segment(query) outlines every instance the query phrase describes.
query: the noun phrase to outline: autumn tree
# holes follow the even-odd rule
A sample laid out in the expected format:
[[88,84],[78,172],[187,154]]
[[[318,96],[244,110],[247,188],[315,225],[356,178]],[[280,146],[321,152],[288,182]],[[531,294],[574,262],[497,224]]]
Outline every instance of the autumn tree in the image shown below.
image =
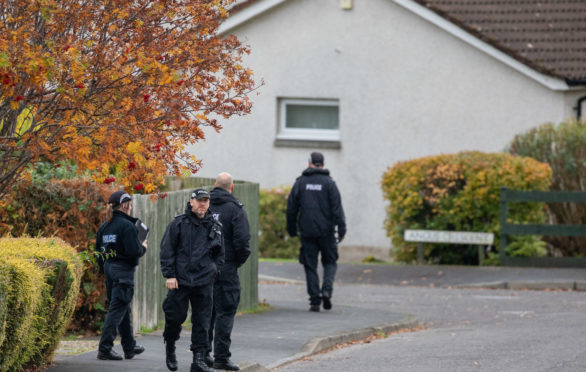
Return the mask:
[[113,173],[127,189],[154,191],[166,174],[198,169],[201,162],[185,148],[204,137],[202,125],[221,130],[220,120],[249,113],[251,106],[248,96],[255,88],[251,70],[242,66],[242,57],[250,51],[233,36],[223,37],[217,34],[218,27],[228,14],[227,9],[234,0],[160,0],[156,1],[132,0],[1,0],[0,5],[0,195],[6,194],[9,186],[28,164],[43,161],[73,160],[81,172],[89,172],[97,182],[111,182]]

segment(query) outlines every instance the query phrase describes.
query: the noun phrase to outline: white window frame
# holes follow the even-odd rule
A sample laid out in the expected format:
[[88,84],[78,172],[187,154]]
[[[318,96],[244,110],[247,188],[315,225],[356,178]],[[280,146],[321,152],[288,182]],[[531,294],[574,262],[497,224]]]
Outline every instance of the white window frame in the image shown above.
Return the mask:
[[[288,140],[330,141],[340,141],[339,100],[327,99],[299,99],[279,98],[279,128],[277,136],[277,139]],[[286,128],[286,115],[287,105],[296,105],[294,104],[303,105],[326,106],[333,106],[338,108],[338,129],[320,129],[298,128]]]

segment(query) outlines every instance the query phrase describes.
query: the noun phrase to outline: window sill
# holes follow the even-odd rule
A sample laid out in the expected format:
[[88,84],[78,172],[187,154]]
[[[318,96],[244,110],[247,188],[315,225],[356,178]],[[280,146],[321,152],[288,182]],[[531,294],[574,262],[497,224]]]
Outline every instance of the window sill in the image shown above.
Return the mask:
[[275,147],[285,147],[306,148],[329,149],[341,149],[341,142],[338,140],[311,140],[289,139],[275,139],[274,144]]

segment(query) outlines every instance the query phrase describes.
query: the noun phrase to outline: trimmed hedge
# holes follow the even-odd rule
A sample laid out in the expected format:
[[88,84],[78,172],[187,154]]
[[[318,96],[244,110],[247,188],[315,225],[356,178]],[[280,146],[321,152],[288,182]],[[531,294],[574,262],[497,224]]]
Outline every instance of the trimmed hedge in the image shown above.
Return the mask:
[[0,346],[3,344],[6,337],[7,320],[8,312],[8,291],[10,286],[9,273],[8,266],[6,265],[0,260]]
[[[496,233],[495,247],[498,247],[500,188],[504,186],[517,190],[547,190],[551,177],[550,167],[533,159],[498,153],[464,152],[460,153],[426,157],[398,163],[389,169],[382,177],[382,188],[385,199],[390,201],[387,211],[386,227],[387,235],[391,237],[394,248],[391,252],[398,261],[411,262],[415,260],[417,243],[408,243],[403,240],[404,230],[409,229],[421,229],[455,231],[492,232]],[[444,244],[425,244],[425,256],[429,261],[437,263],[462,264],[477,264],[477,247],[455,246]],[[511,220],[520,223],[541,223],[545,217],[542,203],[516,203],[510,205],[509,215]],[[536,237],[523,237],[523,244],[518,245],[524,252],[510,252],[511,255],[543,253],[543,248]]]
[[259,230],[259,253],[261,257],[268,258],[297,258],[299,253],[300,242],[298,237],[289,237],[286,228],[286,219],[287,199],[291,189],[291,186],[268,189],[260,189]]
[[41,366],[51,361],[54,352],[72,316],[76,304],[83,267],[74,249],[58,238],[1,238],[0,243],[0,290],[2,301],[0,301],[0,319],[4,319],[0,336],[0,371],[18,371],[29,366]]

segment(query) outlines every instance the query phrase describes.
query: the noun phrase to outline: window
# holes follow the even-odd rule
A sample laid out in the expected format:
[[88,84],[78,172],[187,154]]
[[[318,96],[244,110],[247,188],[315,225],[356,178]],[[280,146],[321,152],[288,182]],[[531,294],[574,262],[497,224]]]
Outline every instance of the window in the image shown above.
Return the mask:
[[279,128],[277,139],[282,140],[330,141],[340,141],[339,122],[339,105],[338,100],[296,99],[280,99],[279,106],[280,111]]

